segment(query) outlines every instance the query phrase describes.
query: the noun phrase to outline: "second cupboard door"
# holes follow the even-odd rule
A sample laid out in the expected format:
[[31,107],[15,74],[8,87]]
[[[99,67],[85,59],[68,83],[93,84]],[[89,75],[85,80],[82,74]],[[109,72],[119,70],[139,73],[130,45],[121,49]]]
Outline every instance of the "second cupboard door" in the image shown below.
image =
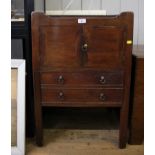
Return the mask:
[[47,68],[64,67],[74,67],[79,66],[80,62],[79,47],[80,49],[80,27],[78,26],[68,25],[64,26],[60,25],[52,25],[48,26],[41,26],[40,29],[40,45],[39,43],[40,49],[40,61],[41,65],[39,65],[43,68]]
[[125,32],[123,28],[124,27],[114,26],[90,25],[85,25],[84,28],[84,45],[82,45],[87,47],[88,48],[83,50],[84,59],[84,63],[83,63],[85,67],[96,67],[113,68],[118,68],[123,66],[124,56],[124,52],[125,44],[124,40],[125,36]]

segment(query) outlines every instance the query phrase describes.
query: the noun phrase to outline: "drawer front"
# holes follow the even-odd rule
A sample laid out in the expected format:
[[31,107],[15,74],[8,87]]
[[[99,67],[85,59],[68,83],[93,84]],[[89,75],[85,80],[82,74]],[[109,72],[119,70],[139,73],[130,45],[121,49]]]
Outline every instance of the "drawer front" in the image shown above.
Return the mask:
[[102,86],[114,85],[118,85],[122,86],[123,84],[123,71],[108,72],[94,71],[83,71],[79,72],[47,72],[41,73],[41,84],[48,84],[60,86],[64,85],[71,86],[95,86],[93,85]]
[[116,104],[120,105],[122,103],[123,95],[123,89],[61,89],[57,88],[53,89],[47,88],[43,88],[41,89],[42,95],[42,104],[45,105],[53,105],[60,106],[67,105],[71,104],[77,106],[82,104],[87,105],[93,105],[112,104]]

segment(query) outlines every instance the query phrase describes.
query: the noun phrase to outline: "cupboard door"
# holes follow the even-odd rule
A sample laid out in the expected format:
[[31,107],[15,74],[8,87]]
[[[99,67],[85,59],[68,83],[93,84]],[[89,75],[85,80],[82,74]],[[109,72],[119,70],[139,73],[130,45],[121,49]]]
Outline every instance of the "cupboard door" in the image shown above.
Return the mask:
[[99,25],[101,26],[89,25],[85,25],[84,28],[84,40],[85,40],[83,44],[86,45],[87,45],[87,49],[83,51],[84,58],[84,62],[83,63],[85,67],[104,67],[109,69],[112,68],[121,68],[123,67],[125,42],[125,38],[126,34],[123,27],[119,26],[105,26]]
[[41,68],[49,68],[51,69],[53,67],[74,67],[79,66],[80,62],[79,47],[80,49],[80,27],[78,26],[67,25],[63,26],[59,25],[52,25],[48,26],[40,26],[40,36],[39,40],[40,44],[39,43],[40,49],[40,63]]

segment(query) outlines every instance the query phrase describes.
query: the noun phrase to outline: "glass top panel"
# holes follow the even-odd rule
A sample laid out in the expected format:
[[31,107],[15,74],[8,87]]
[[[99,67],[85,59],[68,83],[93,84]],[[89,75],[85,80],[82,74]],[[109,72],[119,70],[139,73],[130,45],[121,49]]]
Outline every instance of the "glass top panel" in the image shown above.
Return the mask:
[[24,0],[11,0],[11,21],[24,21]]

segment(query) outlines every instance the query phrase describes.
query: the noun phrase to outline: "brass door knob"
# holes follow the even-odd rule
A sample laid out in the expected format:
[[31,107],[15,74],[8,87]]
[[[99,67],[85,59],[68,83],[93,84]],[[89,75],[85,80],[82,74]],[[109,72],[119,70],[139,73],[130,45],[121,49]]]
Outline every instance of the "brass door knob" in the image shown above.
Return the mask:
[[88,44],[85,43],[82,47],[82,51],[87,51],[88,48]]

